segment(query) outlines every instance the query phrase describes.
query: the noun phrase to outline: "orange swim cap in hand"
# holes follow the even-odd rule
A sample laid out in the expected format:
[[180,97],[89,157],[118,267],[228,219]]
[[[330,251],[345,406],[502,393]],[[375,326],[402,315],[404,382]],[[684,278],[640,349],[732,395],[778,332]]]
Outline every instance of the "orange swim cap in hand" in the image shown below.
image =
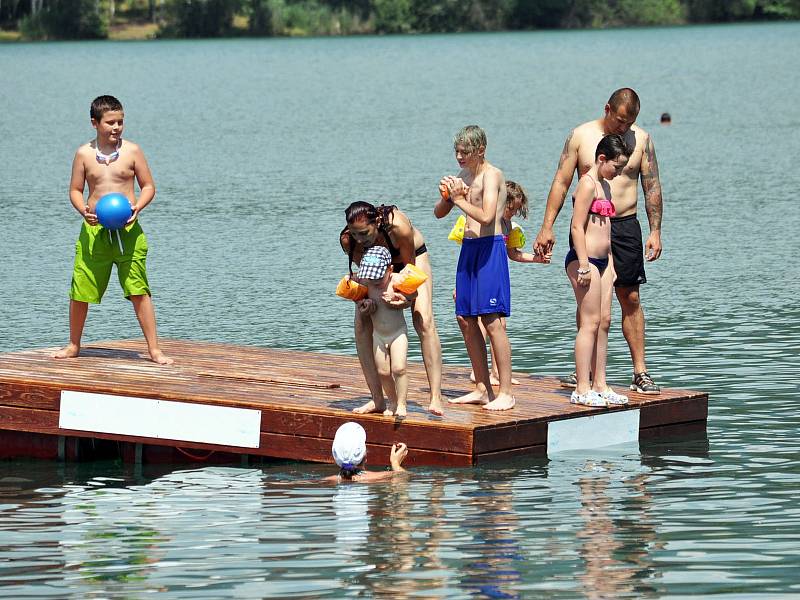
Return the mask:
[[359,301],[367,297],[368,292],[367,287],[353,280],[348,276],[344,276],[336,287],[336,295],[348,300]]
[[449,190],[447,186],[443,183],[440,183],[439,188],[440,194],[443,200],[449,200]]

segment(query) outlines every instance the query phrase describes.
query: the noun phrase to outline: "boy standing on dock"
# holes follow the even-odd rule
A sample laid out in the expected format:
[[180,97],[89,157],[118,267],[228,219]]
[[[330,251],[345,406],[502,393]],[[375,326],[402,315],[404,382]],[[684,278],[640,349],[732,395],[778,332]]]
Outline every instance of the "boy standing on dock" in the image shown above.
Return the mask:
[[[157,364],[170,364],[174,361],[165,355],[158,346],[155,315],[145,268],[147,241],[137,218],[139,214],[152,200],[155,194],[154,181],[143,153],[138,145],[128,140],[123,141],[124,115],[122,104],[112,96],[105,95],[95,98],[90,107],[91,122],[96,131],[96,139],[80,146],[73,160],[69,194],[71,204],[84,218],[77,243],[70,295],[70,341],[66,347],[53,354],[53,358],[73,358],[79,355],[82,334],[90,303],[100,303],[110,278],[112,265],[116,264],[119,280],[126,298],[131,301],[146,340],[150,357]],[[100,197],[113,192],[124,194],[131,204],[132,214],[125,227],[112,232],[98,223],[95,207]],[[134,179],[138,182],[140,189],[138,201],[135,196]],[[84,189],[88,184],[88,199],[84,200]]]
[[[464,337],[476,382],[475,390],[449,402],[481,404],[487,410],[507,410],[513,408],[515,400],[511,393],[511,351],[503,318],[510,315],[510,285],[507,252],[501,224],[506,204],[506,187],[503,172],[485,160],[486,135],[480,127],[473,125],[461,128],[454,140],[455,155],[461,170],[457,177],[447,176],[440,181],[442,197],[433,209],[436,218],[443,218],[456,206],[466,214],[466,221],[463,240],[456,273],[456,315]],[[491,385],[485,343],[478,320],[486,330],[496,357],[500,386],[496,397]]]

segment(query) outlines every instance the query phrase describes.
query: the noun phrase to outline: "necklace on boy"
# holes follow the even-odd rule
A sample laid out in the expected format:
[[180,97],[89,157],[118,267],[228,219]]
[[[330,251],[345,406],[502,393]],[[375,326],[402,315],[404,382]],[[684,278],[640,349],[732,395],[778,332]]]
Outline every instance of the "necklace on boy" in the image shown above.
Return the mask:
[[115,150],[109,154],[105,154],[100,150],[98,140],[95,141],[96,151],[96,159],[98,163],[109,165],[112,161],[113,162],[119,158],[119,150],[123,141],[120,139],[118,142]]

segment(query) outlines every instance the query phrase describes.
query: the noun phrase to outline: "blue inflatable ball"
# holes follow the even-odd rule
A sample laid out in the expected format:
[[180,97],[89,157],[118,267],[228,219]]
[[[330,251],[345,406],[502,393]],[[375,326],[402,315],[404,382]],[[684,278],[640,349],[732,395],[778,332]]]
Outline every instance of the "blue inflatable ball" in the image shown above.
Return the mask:
[[117,230],[123,228],[132,214],[132,208],[126,196],[120,193],[110,193],[101,197],[98,201],[95,208],[95,213],[101,225],[110,230]]

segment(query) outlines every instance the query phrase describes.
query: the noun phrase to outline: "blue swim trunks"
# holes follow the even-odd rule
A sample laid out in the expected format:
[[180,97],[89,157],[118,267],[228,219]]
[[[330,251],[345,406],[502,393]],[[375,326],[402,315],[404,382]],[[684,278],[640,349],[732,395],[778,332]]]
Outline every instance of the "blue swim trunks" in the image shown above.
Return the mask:
[[497,313],[503,316],[509,316],[511,312],[510,284],[506,244],[502,234],[493,237],[467,238],[463,240],[456,273],[456,314],[460,316],[474,316]]

